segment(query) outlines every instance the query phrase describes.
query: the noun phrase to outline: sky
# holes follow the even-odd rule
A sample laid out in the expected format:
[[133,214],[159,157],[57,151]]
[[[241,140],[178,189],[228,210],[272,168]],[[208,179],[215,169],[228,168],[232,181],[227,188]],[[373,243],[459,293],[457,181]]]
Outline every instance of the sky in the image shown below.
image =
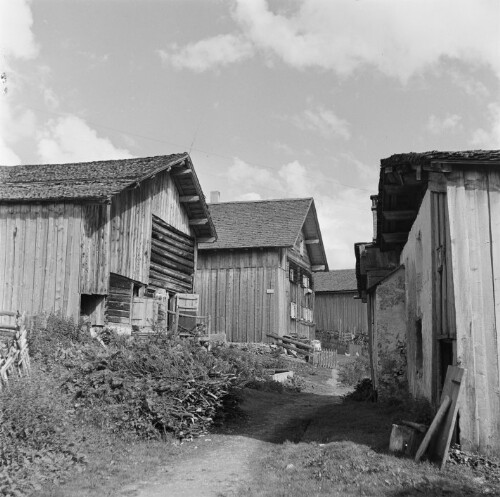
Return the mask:
[[207,199],[210,191],[220,191],[221,201],[314,197],[330,269],[355,267],[353,243],[372,239],[371,195],[377,192],[380,159],[398,153],[444,150],[500,149],[500,1],[494,0],[4,0],[0,0],[0,165],[63,163],[142,157],[189,152]]

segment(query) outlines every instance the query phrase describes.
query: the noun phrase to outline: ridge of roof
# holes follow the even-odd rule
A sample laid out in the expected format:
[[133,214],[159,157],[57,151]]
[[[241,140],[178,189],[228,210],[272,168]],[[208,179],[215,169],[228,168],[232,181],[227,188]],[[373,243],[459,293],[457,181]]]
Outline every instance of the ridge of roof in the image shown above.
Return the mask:
[[261,203],[285,202],[296,201],[313,200],[313,197],[298,197],[294,198],[290,198],[270,199],[248,200],[228,201],[221,201],[213,203],[208,203],[209,206],[224,204],[228,204]]

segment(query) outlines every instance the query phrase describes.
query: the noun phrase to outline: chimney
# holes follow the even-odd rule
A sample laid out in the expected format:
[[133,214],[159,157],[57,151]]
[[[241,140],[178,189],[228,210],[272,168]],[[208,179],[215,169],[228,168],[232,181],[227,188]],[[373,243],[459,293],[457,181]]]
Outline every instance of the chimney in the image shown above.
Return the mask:
[[373,242],[376,242],[377,238],[377,212],[378,196],[373,194],[370,198],[372,202],[372,207],[371,207],[373,219]]
[[210,194],[210,203],[215,204],[215,203],[219,203],[220,199],[220,192],[218,191],[211,191]]

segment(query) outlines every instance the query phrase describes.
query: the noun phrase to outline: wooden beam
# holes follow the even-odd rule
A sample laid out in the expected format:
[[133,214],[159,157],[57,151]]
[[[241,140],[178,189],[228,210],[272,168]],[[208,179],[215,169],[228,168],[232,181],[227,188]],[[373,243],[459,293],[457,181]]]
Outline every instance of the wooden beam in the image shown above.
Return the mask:
[[319,244],[320,242],[320,240],[318,239],[306,239],[305,242],[306,245]]
[[193,172],[191,168],[188,168],[180,170],[173,169],[175,170],[172,170],[173,175],[178,176],[191,174]]
[[325,269],[325,265],[314,265],[311,267],[311,271],[315,272],[318,271],[324,271]]
[[388,211],[384,210],[382,213],[385,220],[391,221],[408,220],[416,218],[417,211],[413,210],[398,210]]
[[180,196],[179,199],[181,203],[189,203],[198,202],[200,199],[201,198],[197,195],[187,195],[185,196]]
[[395,233],[384,233],[383,232],[382,237],[385,243],[392,244],[402,244],[406,243],[408,237],[408,233],[404,232],[397,232]]
[[206,218],[199,218],[197,219],[190,219],[189,221],[189,225],[194,226],[207,224],[208,223],[208,219]]
[[201,238],[198,238],[197,241],[199,243],[210,243],[215,242],[216,238],[217,237],[205,237]]

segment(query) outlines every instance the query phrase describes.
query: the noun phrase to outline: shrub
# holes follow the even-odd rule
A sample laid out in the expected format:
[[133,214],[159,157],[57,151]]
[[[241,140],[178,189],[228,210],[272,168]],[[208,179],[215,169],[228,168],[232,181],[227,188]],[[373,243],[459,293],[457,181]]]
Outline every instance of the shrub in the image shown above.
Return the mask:
[[363,379],[370,377],[370,370],[369,359],[363,356],[359,356],[340,364],[338,368],[338,379],[342,385],[350,387],[354,386]]
[[9,383],[0,393],[0,495],[19,495],[36,489],[39,481],[45,479],[56,480],[75,465],[83,462],[83,457],[77,453],[76,442],[69,427],[70,421],[67,411],[67,399],[57,396],[58,386],[52,377],[36,369],[31,378],[10,378]]

